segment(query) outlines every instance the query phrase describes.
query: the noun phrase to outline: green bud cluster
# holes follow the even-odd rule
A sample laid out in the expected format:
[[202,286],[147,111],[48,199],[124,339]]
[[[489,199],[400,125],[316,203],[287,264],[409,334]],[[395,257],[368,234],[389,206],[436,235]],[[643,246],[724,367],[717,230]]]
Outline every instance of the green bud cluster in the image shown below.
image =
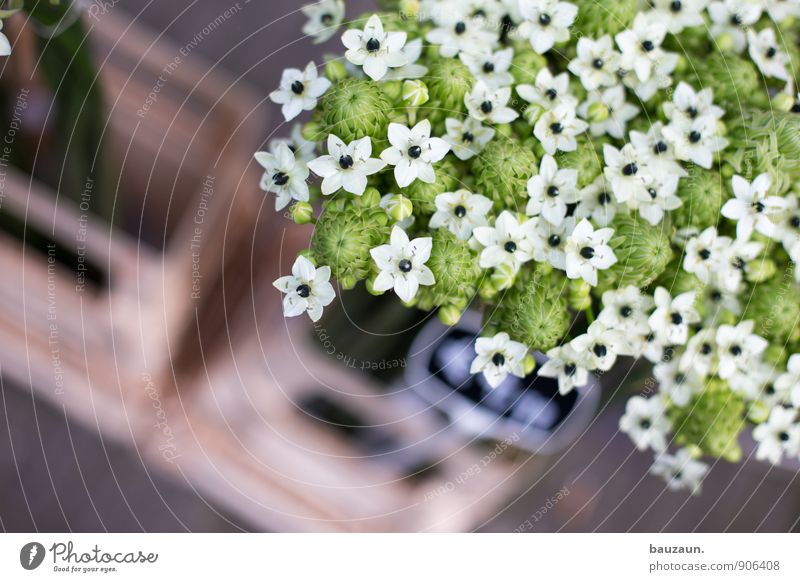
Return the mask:
[[[729,136],[732,145],[726,150],[725,161],[732,166],[735,171],[746,176],[750,174],[756,175],[762,172],[768,172],[772,175],[774,185],[782,192],[793,182],[800,180],[800,115],[775,111],[752,110],[744,110],[740,115],[736,115],[729,123]],[[777,173],[786,173],[785,185],[775,179]]]
[[572,28],[582,36],[587,36],[591,38],[598,38],[606,34],[613,36],[628,27],[633,21],[639,9],[638,0],[571,0],[578,8],[578,14]]
[[680,179],[677,194],[683,204],[671,213],[671,218],[677,228],[686,228],[691,227],[702,230],[710,226],[716,226],[720,220],[720,210],[728,195],[721,175],[713,170],[707,170],[696,167],[689,167],[688,176]]
[[538,170],[538,161],[533,152],[525,148],[513,139],[498,136],[487,145],[483,152],[472,160],[472,169],[476,190],[493,200],[496,209],[524,210],[527,197],[527,182]]
[[560,169],[568,168],[577,170],[578,174],[578,179],[577,184],[578,188],[583,188],[591,184],[602,172],[604,165],[603,158],[597,151],[591,140],[587,139],[577,139],[578,148],[571,152],[566,152],[560,151],[554,156]]
[[429,94],[429,101],[419,109],[419,115],[423,118],[429,118],[432,124],[442,124],[446,118],[451,117],[461,119],[465,117],[466,113],[465,97],[471,90],[475,81],[468,68],[459,59],[448,59],[442,58],[432,63],[425,79]]
[[709,88],[713,90],[714,102],[730,112],[737,112],[747,106],[763,108],[768,106],[768,97],[764,85],[763,77],[753,62],[735,54],[724,54],[719,51],[714,51],[703,58],[693,59],[679,80],[683,80],[695,87]]
[[389,120],[389,115],[392,111],[392,105],[379,84],[371,81],[351,78],[336,83],[319,101],[321,129],[325,135],[334,134],[347,143],[369,135],[375,143],[386,143]]
[[426,265],[430,268],[434,275],[435,281],[434,285],[427,287],[421,287],[417,296],[419,300],[417,304],[421,309],[429,310],[435,307],[450,306],[463,310],[475,294],[482,270],[479,266],[476,253],[471,249],[466,241],[459,240],[447,229],[440,228],[436,230],[433,236],[431,255]]
[[797,299],[800,291],[797,286],[790,278],[782,277],[773,277],[766,281],[752,286],[745,296],[749,298],[742,319],[751,319],[755,321],[754,333],[774,341],[782,343],[786,341],[797,342],[800,338],[800,303]]

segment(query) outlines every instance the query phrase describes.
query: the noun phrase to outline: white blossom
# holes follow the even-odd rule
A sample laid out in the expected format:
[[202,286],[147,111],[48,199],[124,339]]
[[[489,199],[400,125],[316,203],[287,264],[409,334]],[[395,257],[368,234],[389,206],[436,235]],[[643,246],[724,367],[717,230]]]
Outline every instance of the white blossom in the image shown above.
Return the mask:
[[314,43],[319,44],[325,42],[334,36],[339,28],[345,16],[345,5],[343,0],[322,0],[315,3],[303,6],[300,10],[307,16],[308,20],[301,30],[305,34],[314,37]]
[[719,359],[718,374],[723,379],[727,379],[739,372],[746,371],[749,364],[758,358],[768,345],[767,341],[759,336],[752,333],[755,321],[747,320],[739,323],[735,326],[729,325],[721,325],[717,330],[716,338]]
[[425,264],[430,257],[432,246],[432,239],[428,237],[423,237],[410,240],[404,230],[398,226],[394,226],[392,230],[389,243],[371,249],[370,253],[380,271],[373,284],[374,289],[379,292],[388,290],[393,288],[395,292],[402,301],[409,302],[416,296],[420,285],[429,286],[435,283],[434,274]]
[[719,235],[716,228],[712,226],[707,228],[697,236],[689,238],[685,246],[683,269],[689,273],[693,274],[704,283],[709,283],[711,279],[711,274],[719,269],[725,260],[725,252],[732,242],[730,238]]
[[580,191],[578,204],[575,210],[574,215],[577,219],[588,218],[592,219],[597,225],[602,227],[607,226],[612,222],[619,210],[619,205],[614,197],[613,192],[609,184],[603,175],[599,175],[595,180]]
[[648,171],[654,178],[659,179],[673,175],[679,178],[688,176],[687,172],[676,159],[674,148],[663,134],[664,125],[660,122],[654,122],[646,134],[635,130],[630,131],[629,135],[630,141],[641,158],[646,161]]
[[626,405],[625,413],[621,418],[619,423],[620,429],[629,436],[639,450],[653,449],[660,452],[665,451],[667,446],[666,435],[672,426],[666,416],[666,407],[662,399],[658,397],[653,397],[646,399],[640,396],[634,396],[629,399]]
[[755,63],[763,75],[785,81],[789,81],[789,75],[786,67],[791,63],[788,54],[779,47],[773,28],[765,28],[757,33],[750,29],[747,31],[748,51],[751,58]]
[[776,389],[786,392],[790,392],[792,404],[796,407],[800,408],[800,354],[794,354],[788,358],[787,371],[778,378],[776,382]]
[[385,32],[381,19],[378,15],[373,15],[368,20],[363,30],[350,29],[343,34],[342,41],[347,50],[344,57],[351,63],[362,68],[365,74],[373,80],[378,81],[385,77],[390,68],[402,67],[408,63],[408,57],[403,51],[408,35],[404,32]]
[[461,160],[468,160],[481,153],[489,142],[495,137],[496,132],[494,128],[485,126],[478,120],[472,117],[467,117],[462,120],[454,118],[446,118],[445,123],[447,134],[444,138],[451,148],[455,156]]
[[715,371],[718,364],[718,352],[716,342],[716,329],[712,328],[703,328],[694,335],[688,342],[686,349],[680,357],[680,369],[684,372],[690,374],[696,374],[702,376],[707,376],[711,374]]
[[478,227],[473,230],[473,237],[483,248],[480,255],[479,263],[482,268],[491,268],[506,264],[510,265],[516,269],[522,264],[531,260],[533,256],[533,245],[528,231],[533,225],[526,223],[521,224],[510,211],[503,211],[497,218],[494,226],[486,226]]
[[312,111],[317,105],[317,100],[331,87],[331,82],[327,79],[318,75],[315,63],[311,61],[303,71],[293,68],[289,68],[283,71],[279,88],[268,95],[271,101],[282,106],[282,113],[286,121],[290,121],[305,111]]
[[475,19],[464,13],[463,7],[450,3],[447,10],[441,11],[435,19],[437,27],[427,33],[425,38],[429,43],[439,46],[439,52],[441,56],[448,58],[457,56],[461,51],[474,50],[479,47],[492,49],[497,42],[497,36],[484,28],[481,19]]
[[434,183],[436,178],[432,163],[441,161],[449,151],[450,145],[443,139],[430,137],[431,127],[430,121],[426,119],[420,122],[410,129],[406,126],[395,123],[389,124],[388,135],[389,141],[392,147],[385,149],[380,156],[383,161],[395,167],[394,174],[397,183],[402,189],[418,179],[426,183]]
[[529,123],[534,124],[542,112],[555,108],[560,105],[564,105],[574,109],[578,103],[576,97],[569,92],[569,78],[567,72],[554,76],[546,66],[537,73],[533,85],[521,84],[516,86],[517,94],[532,106],[526,108],[524,114]]
[[800,425],[797,421],[797,411],[792,408],[785,408],[777,406],[771,410],[767,421],[755,427],[753,431],[753,437],[759,445],[756,451],[756,458],[760,460],[766,460],[775,465],[779,464],[784,454],[791,456],[797,456],[800,451]]
[[255,159],[265,170],[260,185],[262,190],[275,193],[276,197],[275,210],[280,210],[286,207],[291,200],[308,201],[309,197],[309,189],[306,181],[309,175],[309,169],[305,163],[297,161],[294,154],[286,143],[279,143],[275,148],[274,153],[268,152],[259,152],[255,154]]
[[627,122],[635,118],[639,111],[637,107],[627,102],[625,92],[622,86],[618,85],[596,92],[591,92],[588,96],[587,100],[582,103],[578,109],[578,114],[585,119],[591,119],[591,110],[597,103],[607,109],[608,117],[602,121],[590,122],[589,128],[592,136],[601,136],[605,134],[617,139],[622,139],[626,132]]
[[435,229],[445,227],[460,240],[469,240],[475,228],[488,225],[486,215],[492,209],[492,201],[484,196],[473,193],[465,189],[461,189],[454,192],[447,192],[437,195],[435,199],[436,212],[432,216],[429,222],[429,227]]
[[637,208],[639,201],[645,199],[648,195],[647,189],[652,179],[646,161],[638,151],[629,143],[624,145],[621,150],[607,143],[603,145],[604,166],[604,175],[611,187],[617,201],[628,205],[632,208]]
[[663,128],[663,135],[671,144],[678,159],[685,161],[690,161],[706,169],[710,169],[714,160],[714,154],[725,148],[729,142],[725,137],[718,135],[717,121],[707,116],[680,123],[672,123]]
[[602,228],[595,230],[588,220],[582,219],[577,225],[569,237],[566,246],[566,267],[567,277],[571,279],[581,278],[592,286],[597,286],[597,271],[608,269],[617,262],[617,258],[608,243],[615,231],[611,228]]
[[603,321],[596,320],[590,325],[585,333],[576,337],[570,342],[570,346],[578,353],[589,368],[605,371],[611,370],[619,355],[633,355],[624,333],[617,329],[610,329]]
[[693,395],[697,394],[703,390],[703,377],[690,370],[684,372],[679,366],[678,358],[674,358],[670,361],[657,363],[653,369],[653,375],[659,383],[659,389],[661,393],[669,397],[672,403],[680,407],[685,406],[689,403]]
[[688,339],[690,325],[700,321],[700,317],[694,307],[696,292],[692,291],[679,294],[673,299],[668,290],[663,287],[658,287],[653,294],[656,308],[648,320],[652,331],[658,336],[671,345],[685,345]]
[[648,321],[649,314],[654,305],[654,299],[647,294],[642,294],[639,288],[631,285],[619,289],[606,291],[602,294],[602,302],[603,308],[597,319],[605,324],[610,328],[618,329],[627,334],[646,334],[651,330]]
[[493,89],[488,86],[482,81],[478,80],[471,91],[465,95],[464,101],[470,116],[481,122],[486,121],[497,124],[507,124],[518,118],[519,114],[507,105],[511,97],[511,87],[504,87]]
[[757,22],[763,9],[759,3],[737,0],[715,0],[709,4],[708,11],[711,21],[710,33],[718,42],[723,35],[731,39],[733,51],[740,54],[747,46],[746,30]]
[[578,77],[586,90],[591,91],[604,87],[617,85],[618,79],[616,72],[620,55],[614,49],[610,35],[606,35],[596,40],[584,36],[578,40],[576,49],[577,57],[568,63],[568,70]]
[[698,118],[710,118],[716,121],[725,115],[723,109],[713,104],[713,89],[707,88],[696,92],[690,85],[681,81],[675,89],[672,101],[663,102],[663,109],[665,114],[670,121],[679,124],[687,124]]
[[497,88],[509,86],[514,83],[514,79],[509,71],[514,54],[513,47],[494,52],[488,47],[478,47],[462,51],[459,55],[460,60],[465,64],[476,79],[481,81],[491,88]]
[[370,137],[365,137],[346,144],[338,137],[332,134],[328,138],[327,144],[329,153],[309,162],[308,166],[314,173],[323,178],[321,188],[323,195],[329,195],[341,189],[359,196],[363,194],[367,186],[367,177],[378,172],[386,166],[385,162],[376,158],[371,158],[372,146]]
[[542,159],[538,173],[530,178],[527,184],[527,190],[529,198],[525,212],[530,216],[542,215],[545,219],[555,225],[559,225],[567,216],[567,205],[578,201],[577,181],[578,175],[577,170],[571,169],[559,169],[556,160],[550,155],[545,155]]
[[417,38],[407,42],[401,52],[406,56],[407,64],[394,68],[390,68],[383,78],[383,81],[388,81],[412,79],[418,79],[423,77],[428,74],[428,67],[421,65],[416,62],[421,58],[423,49],[423,43],[421,38]]
[[621,53],[620,64],[624,69],[632,70],[640,81],[645,82],[649,80],[653,74],[654,64],[664,56],[664,51],[661,47],[667,32],[667,26],[657,18],[653,18],[651,13],[639,12],[635,18],[630,28],[616,34],[615,39]]
[[519,0],[520,13],[524,20],[521,26],[521,33],[529,38],[531,45],[535,52],[543,54],[550,50],[556,43],[568,41],[570,37],[569,28],[577,16],[578,8],[573,4],[556,0]]
[[562,271],[566,271],[566,243],[575,226],[575,219],[571,217],[566,218],[558,225],[554,225],[542,216],[536,216],[527,222],[533,228],[529,228],[529,237],[533,244],[533,258],[539,262],[545,262]]
[[677,34],[687,28],[704,25],[702,13],[708,4],[708,0],[652,0],[655,11],[653,18],[665,23],[670,33]]
[[775,231],[775,224],[772,218],[781,213],[786,207],[786,201],[781,197],[768,195],[772,182],[769,174],[760,174],[751,183],[741,176],[735,175],[732,179],[732,186],[734,197],[726,201],[721,210],[722,215],[737,222],[737,240],[748,241],[754,229],[765,236],[772,236]]
[[677,451],[676,455],[671,455],[665,452],[655,456],[654,464],[651,468],[651,473],[664,479],[669,489],[675,491],[686,489],[693,494],[699,494],[702,482],[709,469],[707,464],[693,459],[688,449],[684,448]]
[[283,309],[285,317],[292,317],[307,313],[312,321],[316,322],[322,317],[323,308],[331,303],[336,296],[330,281],[331,271],[329,266],[317,268],[304,256],[298,256],[292,268],[292,275],[280,277],[272,285],[284,294]]
[[482,373],[490,386],[496,389],[510,374],[521,378],[525,377],[524,363],[527,355],[527,348],[521,343],[511,340],[508,334],[504,332],[500,332],[493,337],[482,337],[477,339],[475,343],[475,350],[477,354],[471,365],[470,374]]
[[640,201],[638,205],[639,215],[652,225],[656,225],[660,223],[666,213],[674,210],[678,208],[682,205],[682,201],[676,194],[678,186],[679,177],[676,175],[668,175],[659,179],[655,179],[647,185],[647,193],[648,197]]
[[562,104],[542,114],[537,121],[534,127],[534,135],[540,142],[546,153],[553,155],[557,150],[566,151],[574,151],[577,147],[576,136],[584,132],[588,126],[586,122],[577,118],[573,107],[568,104]]
[[557,378],[560,394],[565,395],[577,387],[585,386],[588,382],[590,372],[581,364],[585,359],[568,344],[553,348],[547,352],[548,359],[538,370],[538,375],[544,377]]

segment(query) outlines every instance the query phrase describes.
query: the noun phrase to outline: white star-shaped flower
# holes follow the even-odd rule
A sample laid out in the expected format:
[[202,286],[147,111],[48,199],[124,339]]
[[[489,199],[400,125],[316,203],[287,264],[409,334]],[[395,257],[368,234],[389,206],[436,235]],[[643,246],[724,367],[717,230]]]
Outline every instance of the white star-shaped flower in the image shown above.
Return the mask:
[[632,144],[628,143],[620,150],[609,144],[604,144],[603,151],[605,165],[604,170],[604,175],[611,187],[617,202],[626,204],[632,208],[637,208],[639,202],[648,196],[647,189],[652,180],[645,158],[636,150]]
[[788,54],[779,47],[773,28],[765,28],[757,33],[750,29],[747,32],[748,46],[748,51],[751,58],[756,64],[761,72],[766,76],[785,81],[789,81],[789,75],[787,71],[787,66],[791,63]]
[[570,37],[569,29],[577,16],[578,8],[573,4],[556,0],[520,0],[519,4],[521,16],[524,20],[521,26],[521,34],[528,37],[531,45],[535,52],[542,54],[547,53],[556,43],[568,41]]
[[620,66],[635,73],[638,79],[643,82],[648,81],[653,73],[655,63],[665,54],[661,47],[667,32],[667,28],[665,24],[652,16],[650,12],[639,12],[633,22],[632,27],[616,34],[615,39],[621,53]]
[[693,291],[682,293],[673,298],[665,287],[658,287],[653,294],[656,308],[650,316],[648,321],[652,331],[670,345],[683,345],[688,342],[689,326],[700,321],[700,317],[694,306],[697,293]]
[[434,19],[436,27],[428,32],[425,37],[428,42],[439,47],[439,52],[441,56],[448,58],[456,57],[462,51],[474,51],[478,48],[492,49],[497,43],[498,39],[497,35],[485,29],[483,20],[479,18],[473,18],[466,14],[463,5],[450,3],[447,10],[443,10],[437,13]]
[[513,48],[507,48],[493,53],[488,47],[478,47],[462,51],[459,55],[460,60],[465,64],[476,79],[481,81],[491,88],[507,87],[514,83],[514,79],[509,71],[514,54]]
[[589,218],[594,221],[597,225],[603,227],[607,226],[612,222],[620,208],[620,207],[614,196],[612,189],[603,175],[599,175],[595,180],[580,191],[579,201],[574,213],[575,219]]
[[768,196],[772,183],[770,176],[766,173],[758,175],[751,184],[743,177],[736,175],[732,178],[732,186],[734,197],[726,201],[721,210],[722,215],[737,222],[737,240],[748,241],[754,229],[765,236],[772,236],[775,231],[775,223],[772,218],[777,216],[786,208],[786,202],[781,196]]
[[800,3],[796,0],[764,0],[763,4],[770,18],[774,21],[779,23],[784,21],[791,17],[800,17]]
[[507,105],[511,97],[511,87],[505,87],[493,89],[488,86],[482,81],[478,80],[471,91],[465,95],[464,101],[470,116],[482,122],[486,121],[497,124],[507,124],[518,118],[519,114]]
[[408,80],[419,79],[428,74],[428,67],[418,64],[418,62],[422,55],[423,48],[423,43],[421,37],[407,42],[401,51],[407,58],[407,64],[396,68],[390,68],[383,78],[383,81]]
[[538,375],[543,377],[558,378],[559,394],[566,395],[577,387],[585,386],[588,382],[590,372],[583,366],[584,358],[569,345],[568,344],[550,349],[547,353],[548,360],[538,370]]
[[690,371],[684,371],[680,369],[678,359],[674,357],[671,361],[657,363],[653,369],[653,374],[659,385],[659,389],[662,394],[668,397],[673,404],[680,407],[686,406],[690,401],[692,396],[702,391],[704,386],[704,378],[701,376]]
[[608,243],[615,231],[611,228],[603,228],[595,230],[591,223],[584,218],[578,223],[568,239],[566,247],[566,269],[567,277],[571,279],[582,279],[593,286],[597,286],[597,271],[608,269],[618,261],[614,253]]
[[663,478],[667,483],[667,487],[673,491],[687,489],[693,494],[700,494],[702,481],[710,468],[707,464],[693,459],[688,449],[684,448],[677,451],[676,455],[671,455],[665,452],[655,456],[654,463],[650,470],[652,474]]
[[785,203],[785,209],[776,225],[773,239],[781,241],[788,254],[794,246],[800,243],[800,200],[796,194],[789,194],[784,197]]
[[444,138],[451,148],[455,156],[461,160],[468,160],[481,153],[489,142],[495,137],[496,132],[494,128],[485,126],[478,120],[472,117],[467,117],[462,120],[455,118],[446,118],[445,123],[447,134]]
[[666,416],[666,407],[662,399],[658,397],[653,397],[646,399],[640,396],[634,396],[629,399],[626,406],[625,414],[621,417],[619,424],[621,430],[629,436],[639,450],[653,449],[660,452],[665,451],[667,446],[666,435],[672,426]]
[[620,54],[614,50],[610,35],[606,35],[596,40],[586,37],[582,37],[578,40],[576,49],[577,55],[568,65],[568,70],[578,77],[586,90],[591,91],[604,87],[615,86],[618,82],[617,71]]
[[696,374],[702,376],[707,376],[713,372],[718,364],[718,351],[716,343],[716,329],[712,328],[703,328],[691,337],[687,345],[686,350],[679,358],[680,369],[686,373]]
[[757,22],[761,15],[762,7],[759,3],[736,0],[715,0],[710,3],[707,10],[711,21],[710,33],[719,42],[723,35],[729,37],[734,53],[741,53],[747,46],[746,30]]
[[416,296],[420,285],[429,286],[435,284],[435,279],[431,269],[424,264],[429,260],[432,247],[432,239],[428,237],[417,238],[410,241],[408,236],[403,229],[398,226],[393,226],[390,238],[390,243],[371,249],[370,253],[380,271],[373,284],[373,288],[378,292],[386,291],[393,288],[395,292],[402,301],[409,302]]
[[527,230],[533,226],[527,223],[520,224],[516,217],[510,211],[503,211],[497,218],[494,226],[483,226],[473,229],[473,239],[483,247],[480,256],[480,268],[491,268],[506,264],[510,265],[516,269],[533,258],[533,245]]
[[286,121],[290,121],[299,115],[303,111],[312,111],[317,105],[317,100],[331,87],[331,82],[327,79],[318,75],[315,63],[311,61],[302,72],[298,69],[290,68],[283,71],[279,88],[268,95],[274,103],[282,105],[282,113]]
[[716,121],[724,116],[724,110],[713,104],[713,89],[707,88],[697,92],[688,84],[681,81],[675,89],[672,100],[664,102],[662,106],[666,117],[673,123],[688,124],[698,118],[704,118],[708,117]]
[[645,334],[649,332],[648,316],[654,305],[654,299],[648,295],[642,294],[638,287],[630,285],[620,289],[603,292],[602,299],[603,308],[597,319],[610,328],[620,330],[628,334]]
[[365,74],[373,80],[378,81],[385,77],[390,68],[398,68],[408,64],[408,57],[403,51],[408,35],[404,32],[385,32],[379,15],[373,15],[368,20],[363,31],[354,29],[346,31],[342,37],[342,41],[347,50],[344,57],[351,63],[362,68]]
[[433,164],[442,160],[450,150],[450,145],[443,139],[430,137],[431,129],[430,121],[426,119],[417,124],[411,129],[401,124],[393,123],[389,124],[388,135],[389,141],[392,147],[388,148],[381,153],[381,159],[386,163],[395,166],[394,175],[398,185],[402,188],[406,187],[417,179],[426,183],[434,183],[436,179]]
[[477,355],[471,365],[470,374],[482,373],[490,386],[496,389],[510,374],[520,378],[525,378],[524,364],[527,353],[527,347],[520,343],[512,340],[506,332],[501,332],[492,337],[483,337],[476,339],[475,348]]
[[563,220],[559,225],[555,225],[548,221],[542,216],[532,217],[527,223],[531,225],[529,229],[529,237],[534,247],[534,260],[548,263],[555,268],[562,271],[566,271],[566,245],[568,238],[574,229],[576,222],[574,217],[569,217]]
[[714,159],[714,154],[725,148],[729,142],[726,138],[718,135],[717,121],[710,117],[700,117],[690,121],[671,123],[663,129],[663,135],[670,143],[674,150],[676,157],[681,160],[693,162],[705,169],[710,169]]
[[555,76],[545,67],[538,72],[533,85],[521,84],[516,86],[516,90],[519,96],[531,105],[524,110],[524,116],[532,125],[544,111],[550,110],[560,105],[564,105],[574,109],[579,101],[569,91],[569,78],[567,72]]
[[800,408],[800,354],[794,354],[788,358],[787,371],[778,378],[775,385],[777,390],[790,393],[792,404],[796,407]]
[[632,351],[623,332],[619,330],[610,328],[603,322],[596,320],[588,328],[586,333],[576,337],[570,342],[570,346],[583,357],[588,368],[605,371],[611,370],[619,355],[631,355]]
[[646,134],[635,130],[629,132],[630,142],[642,159],[646,161],[649,173],[656,179],[661,179],[667,176],[673,175],[679,178],[688,176],[687,172],[676,159],[674,148],[663,134],[664,125],[660,122],[654,122]]
[[565,103],[541,114],[534,127],[534,135],[540,142],[545,152],[552,155],[557,151],[574,151],[577,147],[576,136],[586,131],[588,124],[584,121],[576,117],[574,108],[569,104]]
[[321,156],[309,162],[309,169],[324,179],[321,186],[323,195],[330,195],[341,189],[359,196],[363,194],[367,186],[367,177],[376,173],[385,167],[386,163],[379,159],[371,158],[372,148],[371,139],[367,137],[346,144],[339,138],[331,133],[328,138],[328,155]]
[[472,235],[474,228],[488,225],[486,214],[492,209],[492,201],[484,196],[473,193],[465,189],[461,189],[454,192],[448,192],[437,195],[435,199],[436,211],[432,216],[429,223],[429,228],[435,229],[445,227],[460,240],[469,240]]
[[304,256],[298,256],[292,268],[292,275],[280,277],[272,285],[284,294],[283,307],[285,317],[292,317],[307,313],[312,321],[316,322],[322,317],[323,308],[331,303],[336,296],[330,281],[331,271],[329,266],[317,268]]
[[749,270],[748,264],[755,259],[764,250],[761,242],[736,238],[723,251],[723,260],[714,274],[713,281],[723,290],[729,293],[740,293],[745,273]]
[[756,458],[760,460],[766,460],[775,465],[779,464],[784,454],[795,457],[800,453],[800,425],[797,418],[797,410],[793,408],[785,408],[778,406],[771,410],[768,420],[753,429],[753,437],[759,444],[756,453]]
[[343,0],[322,0],[313,4],[306,5],[301,8],[302,11],[309,19],[302,29],[304,34],[314,37],[314,43],[319,44],[325,42],[334,36],[339,28],[345,16],[345,6]]
[[560,225],[567,216],[567,205],[577,202],[578,198],[577,184],[578,172],[573,169],[559,169],[556,160],[550,155],[545,155],[542,159],[538,174],[531,177],[526,185],[529,198],[525,212],[530,216],[542,215],[545,219],[555,225]]
[[639,215],[652,225],[656,225],[660,223],[666,213],[674,210],[678,208],[682,205],[682,200],[676,195],[679,179],[677,175],[669,175],[659,179],[654,179],[648,184],[647,189],[648,197],[640,201],[638,205],[638,209]]
[[626,132],[627,122],[635,118],[639,112],[639,108],[627,102],[625,92],[622,86],[618,85],[599,91],[591,92],[586,100],[578,107],[578,114],[585,119],[591,119],[590,110],[598,103],[608,111],[608,117],[602,121],[591,122],[589,126],[590,131],[593,136],[601,136],[606,134],[617,139],[623,139]]
[[653,17],[666,25],[670,33],[677,34],[687,28],[704,25],[703,12],[708,4],[708,0],[653,0],[654,8],[656,12]]
[[692,237],[686,242],[683,267],[686,272],[694,274],[704,283],[710,283],[712,273],[718,271],[725,260],[725,252],[732,242],[731,238],[719,235],[716,228],[712,226],[702,231],[698,236]]
[[274,152],[259,152],[254,155],[255,159],[265,170],[260,185],[262,191],[275,193],[277,197],[275,206],[276,210],[280,210],[287,206],[291,200],[308,201],[309,197],[309,189],[306,181],[309,175],[309,169],[305,163],[296,160],[295,155],[286,143],[277,143]]
[[300,162],[307,163],[315,158],[316,143],[306,140],[302,135],[302,124],[298,123],[293,126],[290,136],[287,138],[274,138],[269,143],[269,150],[275,156],[279,144],[285,144],[295,155],[296,160]]
[[716,338],[719,361],[718,373],[721,378],[727,379],[740,371],[746,371],[749,364],[758,358],[768,345],[767,341],[759,336],[752,333],[755,322],[751,320],[739,322],[736,326],[728,325],[721,325],[717,330]]

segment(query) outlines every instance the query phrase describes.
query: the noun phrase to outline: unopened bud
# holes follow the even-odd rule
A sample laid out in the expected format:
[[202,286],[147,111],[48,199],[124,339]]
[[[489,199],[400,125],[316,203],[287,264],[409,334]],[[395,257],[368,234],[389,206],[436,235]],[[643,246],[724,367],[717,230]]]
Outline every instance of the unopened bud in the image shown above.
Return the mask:
[[291,208],[291,217],[294,222],[299,225],[307,224],[313,220],[313,208],[311,204],[307,202],[296,202]]

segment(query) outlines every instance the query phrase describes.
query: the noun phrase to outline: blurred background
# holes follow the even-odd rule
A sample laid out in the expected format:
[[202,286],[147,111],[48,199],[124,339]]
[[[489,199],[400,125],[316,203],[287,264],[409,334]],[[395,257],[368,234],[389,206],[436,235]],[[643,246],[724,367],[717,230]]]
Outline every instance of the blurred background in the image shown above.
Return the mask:
[[[446,337],[427,316],[355,290],[318,324],[284,320],[270,282],[287,269],[311,232],[276,215],[260,190],[252,153],[291,131],[267,97],[284,69],[342,51],[336,38],[320,48],[300,34],[304,18],[296,1],[204,0],[177,2],[95,0],[76,3],[71,13],[45,14],[39,22],[16,16],[5,25],[15,51],[1,66],[4,148],[0,150],[0,292],[0,530],[18,531],[800,531],[800,483],[797,466],[775,468],[755,460],[748,442],[742,464],[715,463],[699,496],[669,492],[661,480],[647,476],[652,459],[635,451],[617,426],[627,394],[653,388],[653,380],[628,361],[573,402],[555,398],[545,383],[508,389],[500,402],[486,402],[415,378],[451,349],[458,361],[460,336]],[[349,19],[375,7],[368,0],[347,0]],[[551,415],[531,433],[514,420]]]

